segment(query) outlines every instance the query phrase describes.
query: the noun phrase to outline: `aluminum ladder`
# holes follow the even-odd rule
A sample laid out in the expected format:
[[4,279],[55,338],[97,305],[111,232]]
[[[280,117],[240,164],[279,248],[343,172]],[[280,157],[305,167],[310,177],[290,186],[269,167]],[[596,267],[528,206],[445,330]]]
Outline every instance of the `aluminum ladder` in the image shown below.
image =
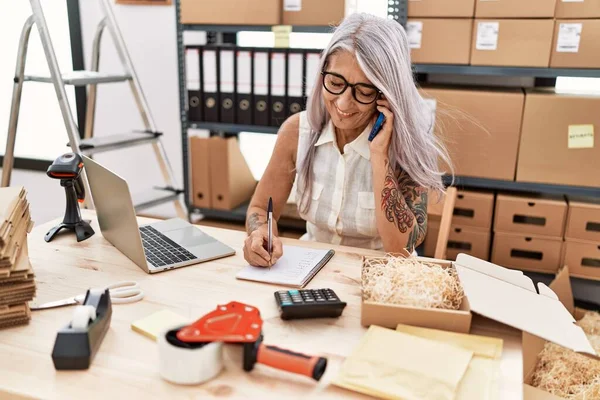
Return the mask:
[[[176,188],[176,181],[164,147],[160,139],[161,134],[157,129],[118,25],[109,0],[101,0],[103,16],[97,27],[93,43],[91,70],[84,70],[61,73],[46,22],[40,0],[30,0],[32,15],[27,18],[22,30],[18,50],[7,141],[3,165],[1,187],[9,186],[13,166],[16,135],[23,84],[27,81],[53,83],[69,140],[69,144],[73,152],[90,156],[93,154],[145,144],[152,144],[155,155],[165,182],[165,187],[156,187],[141,193],[135,204],[136,212],[173,200],[178,217],[187,218],[187,214],[179,198],[183,191]],[[128,82],[144,126],[141,130],[98,137],[93,136],[97,91],[97,84]],[[37,26],[51,76],[24,75],[29,38],[33,25]],[[84,139],[80,140],[79,130],[70,107],[65,88],[66,85],[88,86],[86,120],[84,131]],[[110,32],[124,71],[120,74],[108,74],[99,72],[100,48],[102,33],[106,27]],[[87,179],[84,175],[85,192],[90,193]],[[86,200],[86,206],[90,208],[90,202]]]

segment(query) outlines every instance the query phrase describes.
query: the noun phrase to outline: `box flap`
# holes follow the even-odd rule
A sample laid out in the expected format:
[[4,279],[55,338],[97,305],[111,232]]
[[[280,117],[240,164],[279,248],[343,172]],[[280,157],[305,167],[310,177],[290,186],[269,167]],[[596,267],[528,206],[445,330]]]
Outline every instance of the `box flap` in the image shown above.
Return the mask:
[[533,285],[531,279],[521,274],[465,254],[459,254],[456,261],[455,266],[462,284],[471,306],[471,310],[483,316],[500,322],[583,354],[599,358],[581,328],[575,324],[575,319],[558,299],[554,293],[550,294],[551,289],[540,284],[541,295],[532,289]]
[[557,295],[559,300],[572,315],[574,315],[575,309],[573,294],[571,283],[569,275],[569,269],[566,265],[562,270],[560,270],[555,279],[551,282],[549,286],[552,291]]
[[526,400],[562,400],[562,398],[539,389],[526,384],[524,386],[524,394],[523,399]]

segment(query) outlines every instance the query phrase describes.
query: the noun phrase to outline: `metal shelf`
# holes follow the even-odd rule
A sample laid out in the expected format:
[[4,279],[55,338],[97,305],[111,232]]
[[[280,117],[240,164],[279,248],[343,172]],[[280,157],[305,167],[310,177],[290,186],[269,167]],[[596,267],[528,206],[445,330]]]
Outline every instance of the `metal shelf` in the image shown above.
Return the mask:
[[[253,31],[272,31],[273,25],[219,25],[197,24],[183,24],[181,28],[185,31],[195,31],[226,32]],[[292,26],[292,32],[317,33],[332,33],[335,28],[331,26]]]
[[415,64],[413,67],[415,72],[427,74],[447,74],[470,75],[499,76],[535,77],[544,78],[554,78],[563,76],[570,77],[600,77],[600,69],[576,69],[554,68],[506,67],[482,66],[459,65]]
[[213,131],[219,131],[235,133],[244,132],[266,133],[273,134],[277,134],[280,127],[270,126],[247,125],[235,124],[220,123],[202,122],[189,122],[189,128],[210,130]]
[[[454,186],[461,187],[479,189],[486,189],[507,191],[550,194],[557,195],[567,195],[581,197],[596,197],[600,198],[600,188],[561,185],[538,183],[509,181],[503,180],[497,180],[481,178],[456,176],[454,179]],[[445,177],[444,182],[450,185],[451,177]]]

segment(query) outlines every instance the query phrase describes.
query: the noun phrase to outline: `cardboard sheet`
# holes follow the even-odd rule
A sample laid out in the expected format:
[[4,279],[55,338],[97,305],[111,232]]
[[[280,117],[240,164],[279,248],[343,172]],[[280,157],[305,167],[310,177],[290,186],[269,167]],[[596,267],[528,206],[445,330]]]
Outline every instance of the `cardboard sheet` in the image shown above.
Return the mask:
[[342,365],[339,376],[333,380],[333,384],[351,390],[377,397],[389,399],[418,400],[427,398],[443,400],[455,399],[458,387],[473,356],[473,352],[443,343],[372,325],[367,332],[358,346]]
[[458,387],[456,400],[494,400],[498,398],[498,382],[500,370],[500,361],[502,353],[503,340],[482,336],[456,333],[398,324],[397,331],[427,339],[441,342],[468,350],[474,353],[466,372]]

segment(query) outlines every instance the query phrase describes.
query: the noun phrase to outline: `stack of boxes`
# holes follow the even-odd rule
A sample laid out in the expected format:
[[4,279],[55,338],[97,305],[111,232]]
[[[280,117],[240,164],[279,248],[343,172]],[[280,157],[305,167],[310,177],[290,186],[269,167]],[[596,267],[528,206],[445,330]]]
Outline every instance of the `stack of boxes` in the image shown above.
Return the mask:
[[565,235],[565,239],[562,264],[568,266],[571,276],[580,278],[600,280],[600,200],[569,198],[567,225]]
[[409,1],[407,30],[414,63],[433,64],[449,64],[491,66],[578,68],[600,68],[600,60],[597,56],[600,50],[600,43],[597,39],[600,34],[600,4],[594,1],[560,0],[420,0]]
[[515,269],[552,274],[556,274],[560,267],[563,242],[563,237],[567,212],[567,204],[563,197],[542,196],[532,197],[498,194],[496,202],[493,246],[491,261],[496,264]]
[[[490,247],[492,220],[494,205],[494,194],[490,192],[478,191],[458,191],[455,203],[450,233],[448,239],[446,256],[447,260],[455,260],[458,253],[465,253],[481,259],[488,260]],[[428,229],[424,245],[424,255],[433,257],[439,232],[439,221],[431,220],[428,224]]]
[[185,24],[260,25],[275,25],[320,26],[337,25],[345,16],[345,0],[304,0],[300,1],[274,0],[181,0],[181,22]]

